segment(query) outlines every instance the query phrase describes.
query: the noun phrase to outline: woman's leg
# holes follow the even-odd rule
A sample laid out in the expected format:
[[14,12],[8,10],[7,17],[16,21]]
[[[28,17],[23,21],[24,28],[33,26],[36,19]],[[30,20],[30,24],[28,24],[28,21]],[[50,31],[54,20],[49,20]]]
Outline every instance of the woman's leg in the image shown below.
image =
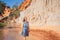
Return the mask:
[[26,40],[26,37],[23,39]]

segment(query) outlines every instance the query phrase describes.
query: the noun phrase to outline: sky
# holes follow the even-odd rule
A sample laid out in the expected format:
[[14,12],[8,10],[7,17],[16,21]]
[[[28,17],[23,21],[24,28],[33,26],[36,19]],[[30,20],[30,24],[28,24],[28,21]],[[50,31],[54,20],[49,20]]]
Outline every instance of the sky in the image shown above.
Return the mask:
[[12,9],[13,5],[19,5],[25,0],[3,0],[6,4],[6,5],[11,7]]

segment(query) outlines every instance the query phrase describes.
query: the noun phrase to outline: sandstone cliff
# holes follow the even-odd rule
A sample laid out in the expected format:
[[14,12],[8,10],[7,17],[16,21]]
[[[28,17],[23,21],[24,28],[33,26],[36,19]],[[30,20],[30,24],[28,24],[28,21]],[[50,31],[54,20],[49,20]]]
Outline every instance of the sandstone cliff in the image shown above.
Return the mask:
[[[28,18],[28,21],[29,21],[30,25],[43,26],[43,25],[49,25],[49,26],[60,26],[60,0],[25,0],[21,5],[20,8],[21,10],[23,10],[22,12],[20,12],[21,16],[19,17],[19,20],[21,18],[23,19],[24,16],[26,16]],[[27,9],[26,6],[28,6]],[[30,4],[30,5],[29,4]],[[29,5],[29,6],[28,5]],[[26,9],[25,9],[26,8]]]
[[[29,26],[32,30],[35,29],[35,31],[36,33],[34,33],[34,31],[32,31],[32,34],[35,35],[36,37],[35,38],[37,37],[37,39],[36,40],[40,40],[41,37],[41,40],[45,39],[44,40],[60,40],[60,37],[59,38],[57,37],[57,34],[55,34],[54,32],[59,33],[60,36],[60,0],[26,0],[21,4],[21,6],[20,6],[20,10],[23,10],[20,12],[20,17],[17,20],[19,23],[22,23],[23,18],[26,16],[29,22]],[[36,29],[41,31],[36,31]],[[40,32],[42,32],[40,36]],[[56,37],[59,39],[55,39]],[[28,7],[26,8],[27,5]],[[36,36],[38,35],[39,37]],[[28,1],[27,3],[26,1]],[[26,2],[25,4],[24,2]],[[31,4],[29,5],[29,4]],[[53,32],[51,33],[51,32]],[[31,2],[30,1],[31,1]],[[29,3],[30,2],[30,3]],[[43,30],[43,31],[42,30]],[[31,31],[30,32],[31,32]],[[43,31],[44,31],[44,32]],[[30,34],[31,34],[31,33]],[[55,35],[54,35],[55,34]],[[42,36],[41,36],[42,35]],[[54,36],[53,35],[54,35]],[[56,35],[56,36],[55,36]]]

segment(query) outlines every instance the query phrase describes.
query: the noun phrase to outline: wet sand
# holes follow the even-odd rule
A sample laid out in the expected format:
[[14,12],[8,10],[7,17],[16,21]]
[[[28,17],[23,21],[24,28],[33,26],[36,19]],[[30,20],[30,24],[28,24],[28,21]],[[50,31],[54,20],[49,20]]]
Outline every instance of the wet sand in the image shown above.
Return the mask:
[[[48,30],[50,31],[39,29],[41,30],[37,29],[36,30],[34,29],[30,29],[29,34],[29,36],[25,39],[28,40],[60,40],[60,34],[53,30]],[[24,40],[23,36],[21,34],[21,29],[19,28],[7,28],[0,30],[0,40]]]

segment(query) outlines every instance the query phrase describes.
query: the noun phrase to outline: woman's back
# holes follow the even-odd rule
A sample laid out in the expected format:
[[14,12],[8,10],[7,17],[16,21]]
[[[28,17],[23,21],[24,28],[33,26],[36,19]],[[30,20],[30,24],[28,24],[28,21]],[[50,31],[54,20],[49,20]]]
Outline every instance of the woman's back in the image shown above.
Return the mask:
[[28,22],[25,21],[23,25],[24,28],[28,28],[29,25]]

